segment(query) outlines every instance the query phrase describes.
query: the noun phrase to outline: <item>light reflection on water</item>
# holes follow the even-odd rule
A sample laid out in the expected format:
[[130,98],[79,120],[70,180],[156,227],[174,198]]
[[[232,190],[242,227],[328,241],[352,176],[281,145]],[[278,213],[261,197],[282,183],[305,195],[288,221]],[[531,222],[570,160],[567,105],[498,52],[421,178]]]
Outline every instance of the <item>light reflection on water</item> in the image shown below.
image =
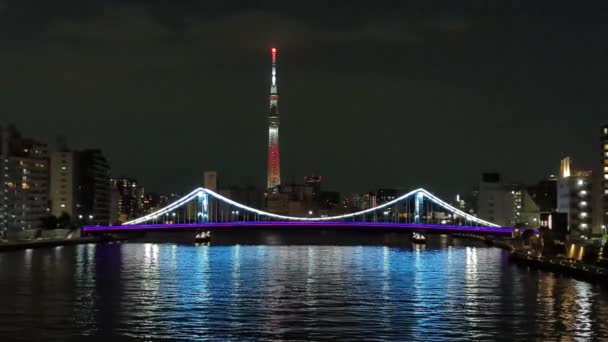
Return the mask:
[[590,339],[608,335],[608,293],[595,285],[516,267],[507,262],[505,252],[492,248],[452,245],[440,240],[436,245],[372,246],[200,246],[154,243],[68,246],[58,249],[44,249],[0,254],[0,336],[29,339],[41,336],[62,339],[79,336],[118,336],[148,339],[166,338],[184,340],[218,339],[223,340],[263,339],[280,340],[356,339],[415,340],[559,340]]

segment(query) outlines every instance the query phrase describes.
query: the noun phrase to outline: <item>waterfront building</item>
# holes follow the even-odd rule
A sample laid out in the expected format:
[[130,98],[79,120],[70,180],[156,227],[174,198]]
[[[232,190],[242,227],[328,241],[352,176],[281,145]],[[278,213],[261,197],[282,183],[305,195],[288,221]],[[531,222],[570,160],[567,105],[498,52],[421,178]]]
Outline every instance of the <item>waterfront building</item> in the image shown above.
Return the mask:
[[497,173],[483,173],[479,187],[478,204],[478,216],[483,219],[504,226],[527,228],[534,228],[539,226],[540,222],[540,209],[533,199],[526,188],[521,184],[515,183],[505,184],[502,180],[501,175]]
[[540,224],[540,209],[527,190],[522,184],[511,184],[506,187],[507,193],[506,191],[505,211],[507,214],[508,221],[507,225],[511,227],[530,228],[537,228]]
[[13,125],[9,126],[0,126],[0,188],[2,192],[0,196],[0,233],[4,236],[22,231],[41,227],[43,218],[47,216],[49,211],[48,202],[49,185],[48,160],[48,145],[28,138],[23,138],[20,133]]
[[568,233],[576,235],[583,235],[588,236],[591,234],[592,220],[592,171],[588,170],[579,170],[574,168],[570,156],[561,160],[560,167],[560,175],[558,181],[558,195],[557,200],[558,212],[567,214],[568,220]]
[[554,175],[550,175],[549,177],[538,182],[536,185],[528,187],[528,192],[533,200],[538,206],[541,213],[549,213],[557,211],[557,187],[558,179]]
[[503,226],[507,226],[509,219],[509,210],[505,210],[506,208],[507,191],[501,180],[501,175],[498,173],[483,173],[481,179],[479,187],[478,204],[478,216],[483,219]]
[[110,223],[110,206],[111,200],[110,177],[110,165],[108,160],[99,149],[87,149],[85,150],[77,151],[75,155],[75,172],[76,214],[78,219],[90,225],[106,225]]
[[110,189],[110,166],[108,161],[99,149],[90,149],[79,151],[68,151],[63,148],[61,150],[52,152],[50,159],[50,214],[59,217],[66,213],[75,222],[79,224],[96,225],[106,225],[110,223],[110,204],[111,200]]
[[65,213],[72,218],[76,217],[75,180],[75,153],[72,151],[62,150],[50,152],[50,196],[50,214],[59,217]]

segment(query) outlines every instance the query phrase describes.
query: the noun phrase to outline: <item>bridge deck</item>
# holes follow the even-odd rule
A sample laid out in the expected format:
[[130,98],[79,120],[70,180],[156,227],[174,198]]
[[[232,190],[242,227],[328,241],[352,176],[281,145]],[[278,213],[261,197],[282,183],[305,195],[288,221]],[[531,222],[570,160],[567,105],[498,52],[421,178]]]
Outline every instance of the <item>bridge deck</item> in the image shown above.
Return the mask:
[[269,228],[285,228],[296,227],[305,228],[309,227],[314,228],[334,228],[338,229],[343,228],[366,228],[419,230],[449,232],[472,233],[501,234],[512,234],[513,229],[505,227],[488,227],[445,225],[399,223],[367,222],[339,222],[329,221],[314,222],[308,221],[304,222],[300,221],[271,221],[267,222],[259,221],[257,222],[232,222],[212,223],[158,224],[119,225],[115,226],[87,226],[83,227],[83,233],[106,232],[150,231],[161,230],[169,231],[172,230],[205,229],[250,227]]

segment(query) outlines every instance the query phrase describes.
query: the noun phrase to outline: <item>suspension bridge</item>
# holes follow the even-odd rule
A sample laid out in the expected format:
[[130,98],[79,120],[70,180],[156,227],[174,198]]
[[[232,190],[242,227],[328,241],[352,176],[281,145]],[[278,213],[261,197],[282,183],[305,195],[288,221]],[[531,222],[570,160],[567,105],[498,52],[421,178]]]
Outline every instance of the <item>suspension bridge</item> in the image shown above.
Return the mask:
[[212,229],[243,227],[271,227],[287,229],[291,227],[344,228],[357,228],[398,229],[430,232],[461,233],[512,234],[513,229],[492,223],[465,212],[451,205],[424,189],[417,189],[372,208],[331,216],[291,216],[268,212],[239,203],[209,189],[197,188],[170,204],[153,212],[120,225],[104,226],[86,226],[82,228],[85,234],[98,233],[140,231],[166,231]]

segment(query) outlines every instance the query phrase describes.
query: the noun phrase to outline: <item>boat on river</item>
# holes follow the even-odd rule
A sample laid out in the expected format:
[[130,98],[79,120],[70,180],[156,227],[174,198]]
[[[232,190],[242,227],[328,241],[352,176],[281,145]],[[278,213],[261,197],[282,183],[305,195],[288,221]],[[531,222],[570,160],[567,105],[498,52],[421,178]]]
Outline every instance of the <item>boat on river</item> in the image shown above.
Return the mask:
[[209,231],[205,231],[207,232],[200,231],[195,237],[195,243],[206,243],[210,242],[211,238],[211,232]]
[[415,244],[426,244],[426,237],[422,234],[414,232],[412,236],[412,242]]

